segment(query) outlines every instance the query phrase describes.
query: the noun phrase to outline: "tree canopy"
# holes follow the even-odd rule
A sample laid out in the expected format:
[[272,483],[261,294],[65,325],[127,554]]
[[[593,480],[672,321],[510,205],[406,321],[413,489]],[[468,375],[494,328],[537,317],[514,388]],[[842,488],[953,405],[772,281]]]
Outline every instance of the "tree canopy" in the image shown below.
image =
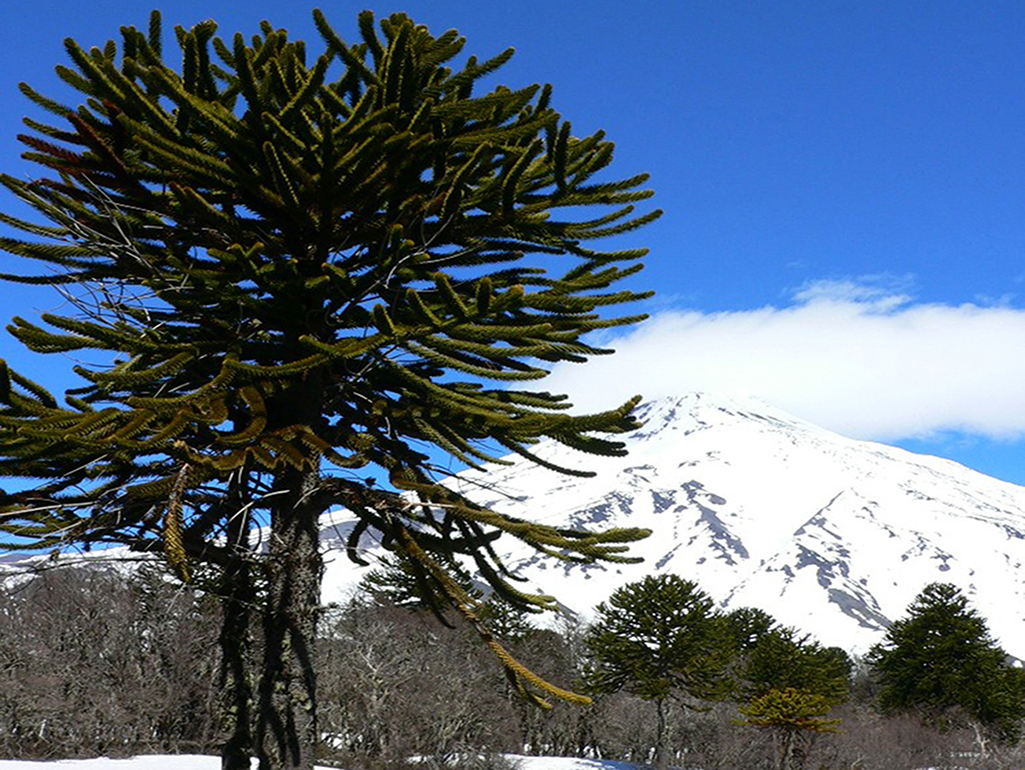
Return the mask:
[[945,726],[955,723],[962,715],[974,721],[998,738],[1013,741],[1020,733],[1020,722],[1025,716],[1025,673],[1011,665],[1007,655],[990,636],[986,622],[970,604],[959,588],[951,584],[934,583],[927,586],[910,605],[906,616],[891,625],[883,642],[872,648],[867,660],[879,681],[879,704],[886,711],[918,712],[929,722]]
[[[31,491],[0,491],[0,527],[41,549],[110,542],[162,554],[186,581],[207,573],[226,602],[226,623],[241,629],[260,585],[266,652],[258,694],[239,690],[234,713],[253,700],[259,714],[254,745],[264,767],[310,767],[315,743],[315,633],[321,571],[317,518],[330,507],[346,507],[360,518],[348,546],[356,560],[361,536],[372,531],[409,566],[425,597],[454,604],[492,646],[519,687],[573,698],[518,666],[478,620],[475,601],[450,577],[445,561],[463,553],[502,596],[522,606],[549,607],[552,599],[518,591],[492,546],[497,537],[511,535],[558,559],[624,561],[625,544],[646,534],[638,529],[593,533],[560,530],[487,510],[442,484],[445,472],[423,449],[434,445],[462,463],[479,466],[511,451],[559,471],[530,451],[545,438],[591,454],[622,454],[624,445],[607,436],[633,429],[636,399],[601,414],[572,415],[567,397],[528,387],[553,365],[607,353],[585,341],[586,333],[641,320],[613,310],[647,294],[612,287],[640,270],[644,249],[596,251],[583,243],[637,229],[660,214],[634,210],[651,195],[643,174],[619,180],[607,175],[614,148],[601,132],[579,139],[553,106],[550,86],[474,90],[513,54],[455,64],[465,42],[454,30],[436,36],[404,15],[359,17],[359,43],[346,43],[318,10],[313,12],[323,51],[317,54],[265,21],[258,36],[220,39],[214,21],[174,30],[175,54],[165,53],[159,13],[145,31],[123,26],[120,40],[89,48],[65,41],[72,65],[56,69],[81,102],[67,106],[22,83],[21,91],[50,117],[26,119],[25,157],[42,169],[36,179],[0,175],[0,184],[40,214],[46,223],[0,214],[0,221],[24,235],[0,237],[0,249],[40,266],[2,275],[5,280],[61,286],[76,312],[14,319],[8,330],[26,347],[39,353],[100,352],[100,363],[74,367],[82,382],[59,398],[21,372],[0,364],[0,475],[34,481]],[[266,527],[266,549],[251,540],[257,524]]]
[[709,597],[694,582],[666,573],[648,577],[617,589],[607,601],[597,605],[595,623],[591,626],[586,640],[591,666],[588,676],[591,686],[598,691],[628,690],[647,699],[661,699],[671,695],[705,700],[722,692],[725,668],[732,652],[728,637]]
[[728,691],[727,667],[733,654],[730,634],[709,597],[693,582],[673,574],[665,573],[627,584],[614,592],[608,600],[598,605],[595,620],[585,640],[588,651],[588,666],[584,675],[589,687],[600,694],[626,690],[656,703],[658,720],[656,763],[659,768],[667,767],[666,742],[666,709],[672,699],[696,708],[700,701],[725,697]]
[[771,628],[759,635],[757,641],[742,655],[738,673],[741,680],[741,689],[748,698],[760,697],[773,690],[780,691],[791,689],[814,694],[832,706],[841,703],[849,696],[852,661],[843,650],[833,647],[828,648],[791,628]]
[[746,724],[772,731],[776,737],[778,770],[792,770],[802,767],[808,746],[817,734],[834,731],[841,720],[827,718],[832,707],[845,701],[849,695],[852,664],[846,653],[838,648],[828,648],[788,627],[776,627],[768,616],[758,611],[740,610],[728,616],[736,633],[741,632],[745,641],[737,666],[738,694],[744,702],[739,708]]

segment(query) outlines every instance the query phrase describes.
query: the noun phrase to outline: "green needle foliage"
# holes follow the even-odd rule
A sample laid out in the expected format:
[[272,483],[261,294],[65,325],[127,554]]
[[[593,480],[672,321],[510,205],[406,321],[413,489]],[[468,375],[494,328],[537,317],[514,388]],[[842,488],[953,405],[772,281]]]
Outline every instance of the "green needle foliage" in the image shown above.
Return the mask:
[[672,574],[660,574],[623,586],[596,608],[596,620],[587,637],[590,664],[588,679],[595,691],[610,692],[626,689],[649,700],[676,695],[703,700],[725,693],[725,668],[732,655],[732,647],[712,601],[695,583]]
[[725,698],[729,691],[727,669],[734,654],[734,647],[729,628],[714,610],[712,600],[693,582],[671,573],[648,577],[620,588],[596,608],[596,619],[585,640],[588,651],[588,664],[584,677],[591,690],[597,693],[610,693],[625,690],[655,703],[657,713],[656,764],[660,770],[668,766],[667,710],[675,700],[690,708],[698,708],[702,700]]
[[[22,84],[21,91],[50,117],[48,123],[26,118],[25,156],[44,170],[29,182],[4,174],[0,183],[44,218],[47,225],[0,214],[0,221],[25,235],[0,238],[0,248],[40,267],[2,276],[10,281],[61,286],[78,312],[14,320],[8,329],[28,349],[45,354],[100,350],[110,365],[75,367],[83,384],[58,397],[0,363],[0,475],[37,481],[34,490],[0,495],[0,527],[42,550],[111,542],[163,553],[184,580],[212,573],[237,632],[261,584],[266,657],[258,693],[248,693],[236,666],[233,714],[257,708],[255,747],[264,767],[310,767],[317,738],[314,687],[316,620],[321,572],[317,520],[322,511],[344,505],[360,517],[349,546],[356,559],[360,536],[371,530],[408,565],[426,595],[452,603],[480,632],[520,688],[574,699],[516,664],[480,622],[477,604],[445,567],[458,554],[468,555],[503,599],[539,610],[553,600],[518,591],[492,547],[508,534],[560,559],[618,561],[643,531],[575,532],[518,520],[478,505],[439,483],[444,475],[423,450],[430,444],[476,467],[510,451],[534,459],[531,446],[549,438],[589,454],[622,455],[623,445],[608,436],[634,429],[633,401],[598,415],[572,415],[566,397],[527,387],[552,365],[607,353],[585,341],[586,333],[641,320],[614,310],[645,295],[614,286],[640,269],[645,250],[595,251],[582,244],[637,229],[660,215],[634,209],[651,195],[644,174],[617,181],[605,174],[614,148],[601,132],[579,139],[552,106],[550,87],[474,89],[513,54],[452,65],[465,43],[454,30],[436,37],[400,13],[379,21],[361,13],[359,43],[346,43],[317,10],[321,54],[265,22],[255,37],[219,38],[213,21],[173,31],[177,50],[165,60],[159,13],[146,31],[124,26],[120,41],[87,49],[68,39],[69,66],[56,69],[81,102],[67,107]],[[241,725],[233,739],[239,768],[251,739]],[[270,525],[265,552],[249,541],[257,522]],[[361,469],[383,471],[393,490],[376,488]]]
[[791,628],[772,628],[759,635],[758,639],[742,656],[738,671],[742,694],[750,699],[757,698],[773,690],[781,691],[791,689],[812,693],[823,698],[831,705],[843,703],[849,695],[852,661],[842,649],[834,647],[824,648],[817,642]]
[[966,718],[991,737],[1012,742],[1018,738],[1025,713],[1025,673],[1011,664],[1005,652],[995,644],[985,623],[957,587],[951,584],[933,583],[926,587],[908,608],[907,616],[891,625],[883,642],[872,648],[867,659],[880,683],[879,704],[886,712],[918,712],[927,723],[949,728]]
[[734,641],[739,653],[743,654],[748,652],[752,649],[769,633],[777,630],[778,625],[775,619],[769,614],[761,609],[750,607],[741,607],[724,614],[723,619]]
[[848,699],[852,664],[846,653],[837,647],[826,648],[791,628],[777,627],[765,613],[743,609],[728,615],[735,629],[743,630],[746,641],[738,665],[739,695],[746,702],[738,707],[744,723],[768,730],[773,734],[777,747],[776,766],[780,770],[795,770],[803,766],[806,750],[817,733],[834,732],[842,720],[826,718],[832,708]]

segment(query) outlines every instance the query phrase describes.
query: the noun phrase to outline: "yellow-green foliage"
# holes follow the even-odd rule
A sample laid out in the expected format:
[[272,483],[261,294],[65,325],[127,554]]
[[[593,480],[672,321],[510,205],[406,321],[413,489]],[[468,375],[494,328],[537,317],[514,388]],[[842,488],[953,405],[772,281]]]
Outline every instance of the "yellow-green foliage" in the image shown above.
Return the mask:
[[758,697],[739,709],[746,718],[745,723],[759,727],[789,731],[834,732],[841,719],[825,719],[832,706],[829,700],[822,695],[793,688],[785,688],[781,690],[773,689]]
[[[45,389],[0,365],[0,474],[37,480],[35,495],[0,494],[4,531],[30,536],[30,547],[59,547],[72,542],[117,542],[164,553],[184,577],[191,559],[223,565],[234,556],[222,537],[238,520],[279,522],[347,505],[390,546],[417,561],[421,554],[470,554],[499,591],[523,605],[547,602],[515,590],[490,544],[499,536],[512,535],[559,559],[623,561],[626,545],[644,532],[566,533],[480,508],[440,484],[446,471],[420,450],[429,443],[467,464],[482,464],[509,450],[555,470],[584,474],[536,458],[529,447],[548,437],[591,455],[623,454],[615,435],[634,428],[633,401],[596,415],[571,415],[566,397],[541,390],[504,390],[504,383],[540,381],[550,365],[608,353],[586,341],[587,332],[635,322],[644,316],[609,311],[648,294],[614,287],[639,269],[644,250],[594,251],[585,242],[633,230],[660,216],[634,208],[650,196],[645,175],[609,179],[612,145],[601,132],[578,138],[553,106],[550,86],[479,88],[513,53],[455,63],[465,43],[453,30],[436,37],[401,13],[379,20],[362,13],[358,43],[345,42],[319,11],[313,16],[324,45],[318,54],[265,22],[257,36],[220,38],[212,21],[176,31],[177,59],[160,44],[160,17],[154,13],[148,32],[123,26],[120,39],[92,49],[67,41],[70,64],[57,73],[81,100],[65,107],[25,85],[21,90],[48,118],[26,120],[25,156],[41,170],[36,180],[0,174],[0,183],[49,224],[1,215],[26,238],[0,237],[0,249],[42,267],[5,280],[78,286],[79,314],[43,316],[43,326],[17,318],[9,329],[25,347],[43,354],[101,350],[112,364],[77,366],[83,385],[66,392],[63,405]],[[375,490],[353,470],[365,467],[389,470],[399,492]],[[441,573],[426,560],[422,577],[459,606]],[[300,502],[286,504],[284,491],[301,475],[308,487]],[[519,682],[533,681],[503,657]]]

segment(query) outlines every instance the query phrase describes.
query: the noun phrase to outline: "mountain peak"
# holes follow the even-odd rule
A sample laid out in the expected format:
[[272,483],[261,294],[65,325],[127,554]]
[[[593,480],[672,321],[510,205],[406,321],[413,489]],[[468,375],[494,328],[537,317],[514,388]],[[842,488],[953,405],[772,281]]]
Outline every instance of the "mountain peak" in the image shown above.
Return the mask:
[[566,478],[517,458],[511,465],[461,473],[454,482],[465,494],[506,513],[562,526],[593,528],[629,526],[651,529],[655,534],[630,549],[646,560],[640,565],[593,565],[585,568],[559,563],[514,546],[504,555],[508,564],[534,588],[557,595],[565,605],[585,613],[623,583],[666,570],[696,581],[726,608],[756,606],[828,643],[861,652],[874,643],[927,583],[954,582],[973,600],[1007,650],[1025,658],[1025,595],[1020,575],[1025,558],[1025,488],[1001,482],[946,460],[915,454],[880,444],[844,438],[754,399],[697,392],[645,403],[636,410],[643,427],[622,437],[630,453],[624,458],[586,458],[552,441],[537,446],[536,453],[558,463],[598,471],[593,479]]
[[697,426],[708,427],[739,420],[755,420],[800,429],[817,431],[822,430],[753,396],[712,394],[701,391],[695,391],[681,396],[663,398],[644,402],[637,408],[635,415],[643,424],[642,428],[632,435],[634,439],[650,437],[663,430],[690,430]]

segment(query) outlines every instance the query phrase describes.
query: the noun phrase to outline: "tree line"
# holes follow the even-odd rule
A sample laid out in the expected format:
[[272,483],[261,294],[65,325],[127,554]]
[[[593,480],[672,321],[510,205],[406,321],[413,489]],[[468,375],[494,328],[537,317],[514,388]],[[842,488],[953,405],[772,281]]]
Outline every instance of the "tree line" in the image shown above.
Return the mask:
[[[964,767],[997,768],[1023,756],[1019,741],[1025,691],[1022,674],[990,639],[983,622],[953,585],[929,585],[871,654],[857,660],[779,624],[761,610],[745,608],[722,614],[695,584],[671,575],[626,585],[598,609],[593,624],[584,626],[567,619],[548,629],[501,602],[490,604],[490,620],[515,655],[555,685],[591,694],[592,705],[541,709],[524,699],[465,623],[439,624],[425,608],[372,584],[351,601],[323,609],[320,643],[324,662],[320,673],[322,735],[318,763],[360,770],[402,767],[411,756],[427,757],[427,766],[502,767],[501,753],[593,757],[706,769],[853,767],[893,770],[939,765],[955,755]],[[162,570],[148,565],[127,575],[112,568],[60,568],[4,584],[0,598],[0,757],[24,759],[181,752],[216,753],[225,739],[218,637],[222,607],[210,597],[171,581]]]

